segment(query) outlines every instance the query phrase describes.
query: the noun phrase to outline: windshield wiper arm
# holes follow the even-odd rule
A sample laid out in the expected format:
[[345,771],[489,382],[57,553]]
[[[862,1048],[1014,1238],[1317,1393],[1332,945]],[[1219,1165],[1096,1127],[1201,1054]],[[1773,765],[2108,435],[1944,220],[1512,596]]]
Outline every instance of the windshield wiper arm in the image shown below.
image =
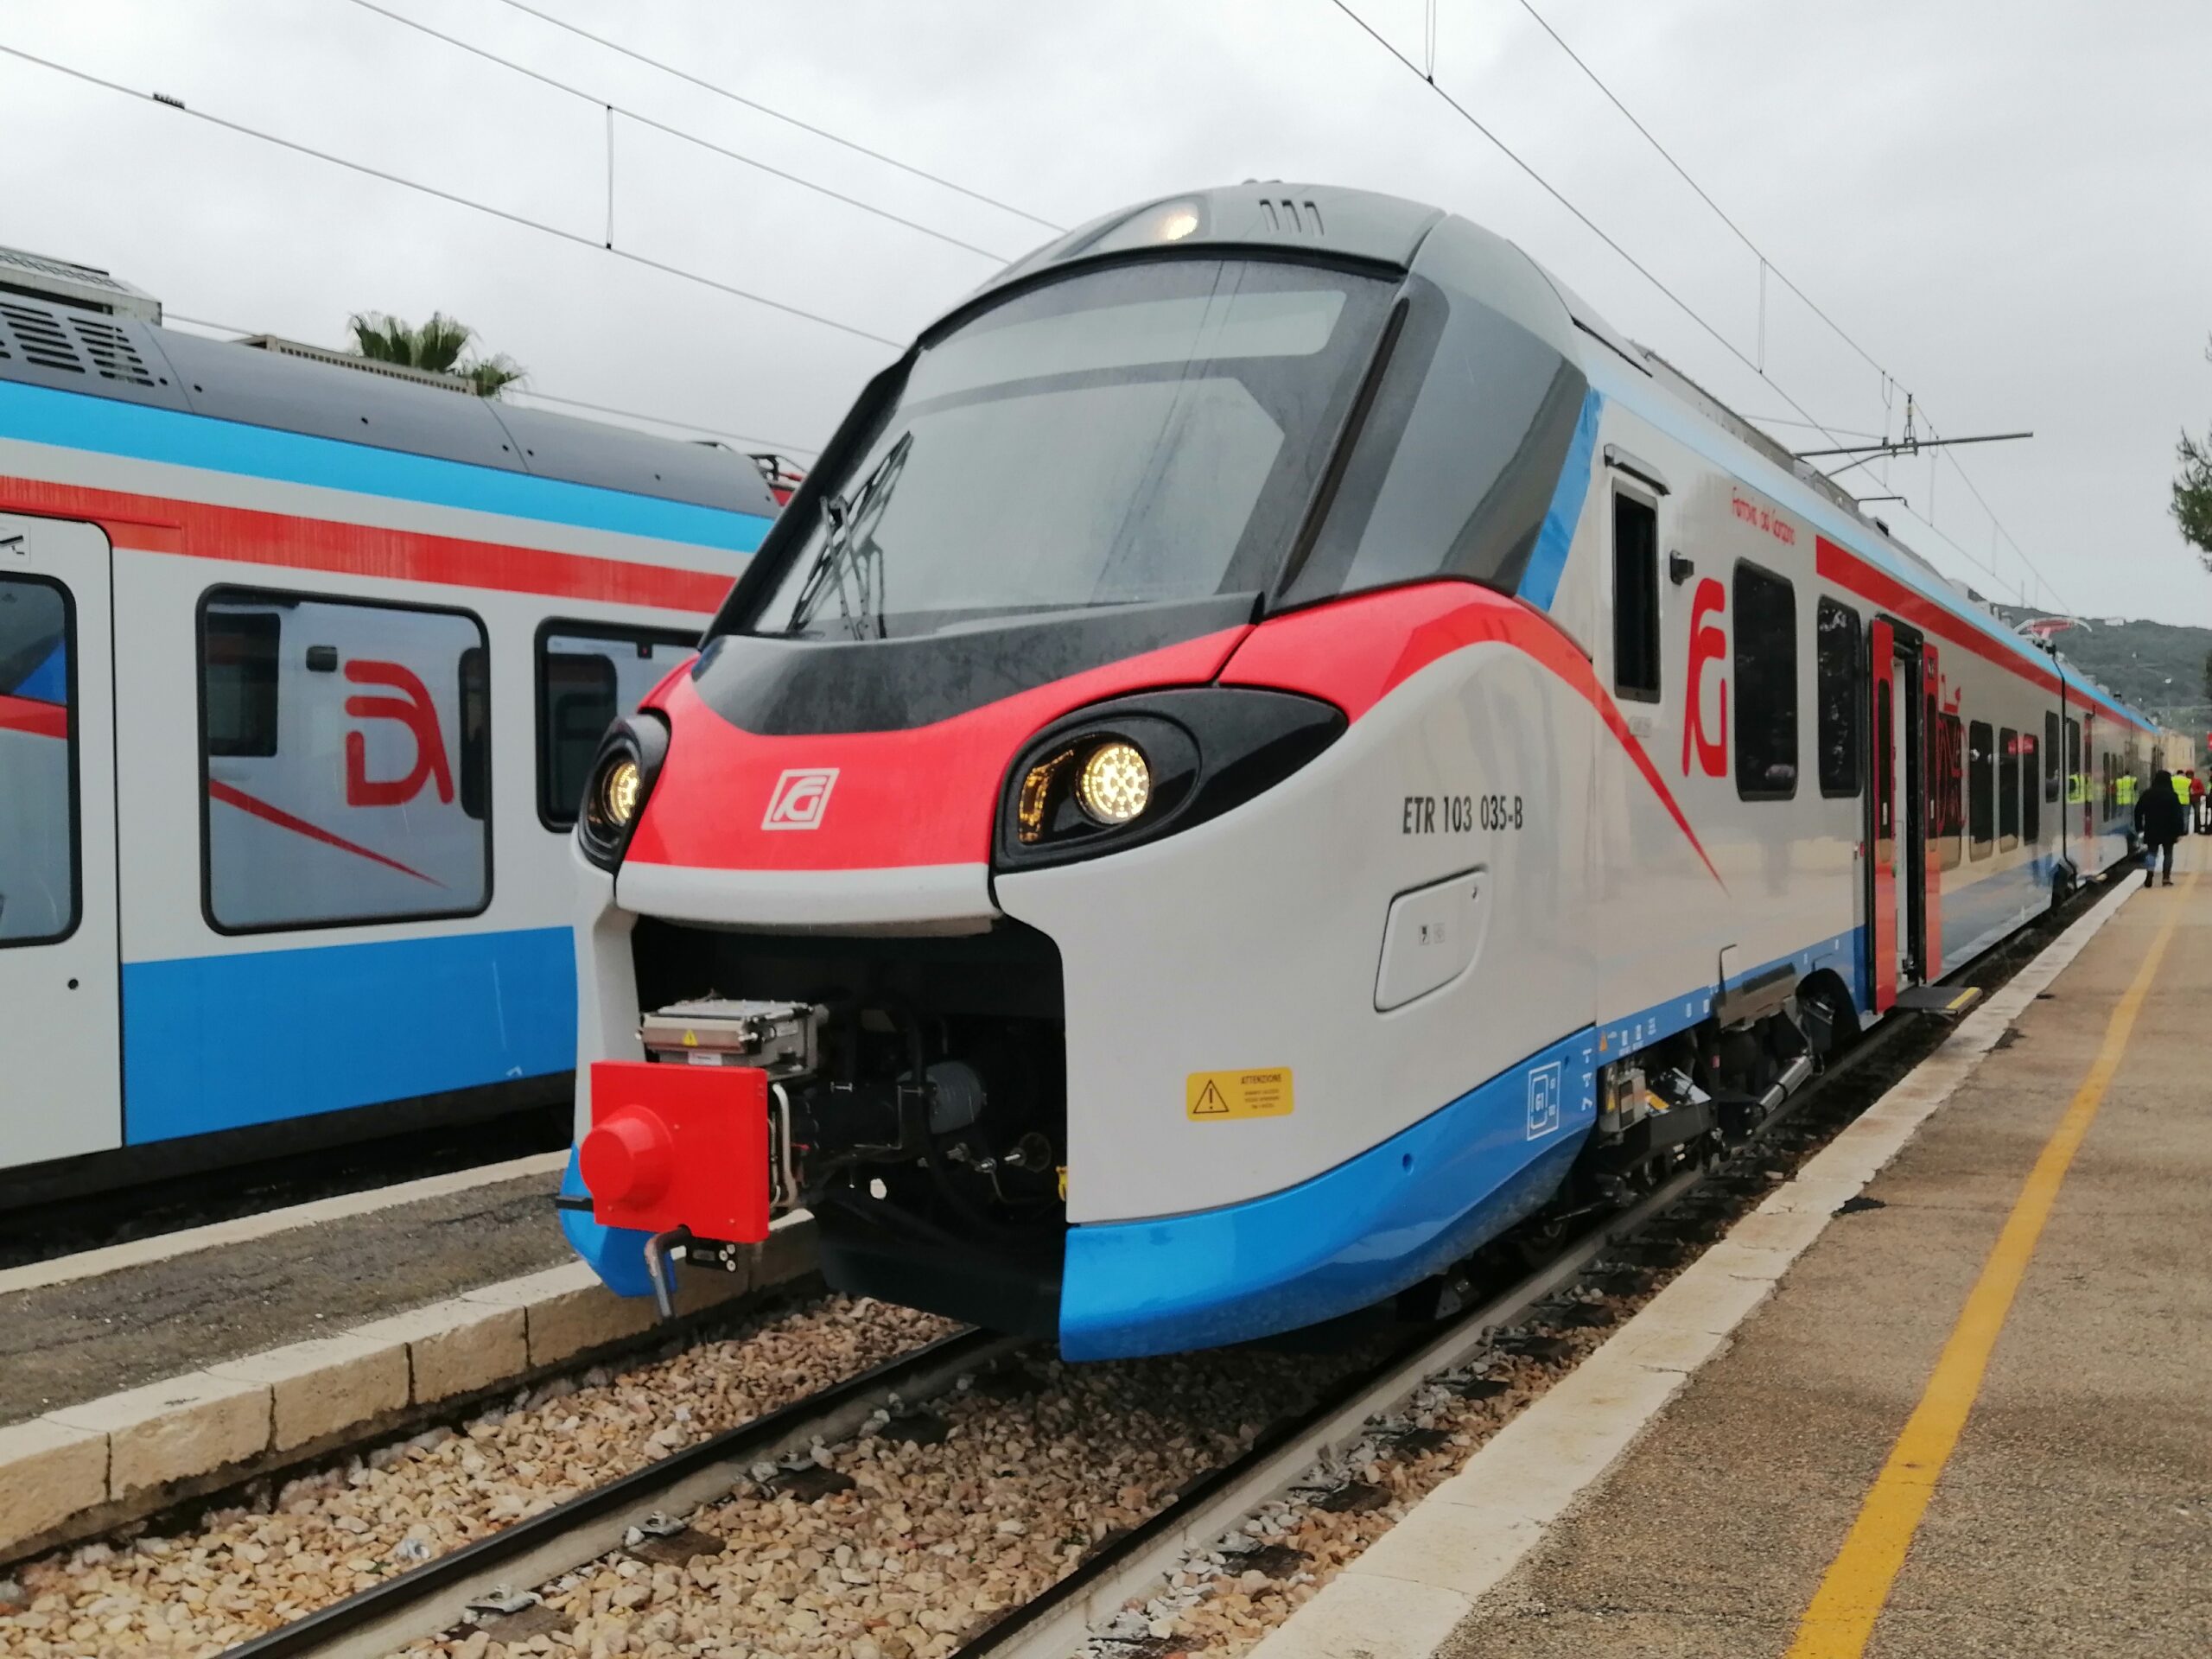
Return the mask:
[[[798,634],[810,624],[829,591],[836,592],[848,631],[855,640],[868,637],[870,618],[879,638],[883,631],[880,595],[882,550],[873,533],[912,449],[913,434],[910,429],[889,448],[851,499],[831,492],[823,498],[823,513],[829,528],[802,586],[785,632]],[[858,582],[858,598],[867,616],[856,616],[846,592],[845,577],[849,569]]]

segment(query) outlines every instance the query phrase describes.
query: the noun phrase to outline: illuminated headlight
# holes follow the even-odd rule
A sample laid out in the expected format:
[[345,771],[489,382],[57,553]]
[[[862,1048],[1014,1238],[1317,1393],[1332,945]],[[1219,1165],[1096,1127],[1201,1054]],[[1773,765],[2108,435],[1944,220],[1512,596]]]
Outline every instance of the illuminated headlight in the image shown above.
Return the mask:
[[1117,740],[1101,745],[1084,761],[1075,785],[1076,799],[1084,812],[1099,823],[1110,825],[1128,823],[1142,812],[1151,796],[1151,772],[1144,756],[1134,745]]
[[588,774],[576,826],[579,845],[588,860],[610,872],[620,866],[667,749],[667,729],[658,715],[649,711],[616,721],[604,739]]
[[626,755],[618,755],[601,771],[596,791],[596,804],[601,820],[613,829],[626,829],[635,817],[642,790],[642,773],[635,760]]

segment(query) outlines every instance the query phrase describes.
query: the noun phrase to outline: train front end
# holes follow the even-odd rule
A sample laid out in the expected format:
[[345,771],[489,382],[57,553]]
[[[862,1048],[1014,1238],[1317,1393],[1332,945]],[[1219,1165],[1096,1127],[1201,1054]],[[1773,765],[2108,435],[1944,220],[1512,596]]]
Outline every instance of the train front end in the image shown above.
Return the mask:
[[[570,1239],[615,1289],[639,1294],[672,1244],[693,1264],[735,1262],[781,1210],[810,1211],[830,1284],[1108,1357],[1207,1346],[1313,1324],[1405,1290],[1539,1206],[1561,1179],[1590,1113],[1587,1055],[1527,1039],[1576,988],[1535,961],[1476,992],[1484,940],[1559,880],[1560,807],[1536,768],[1574,765],[1551,711],[1549,625],[1515,594],[1590,426],[1565,310],[1526,258],[1468,225],[1390,198],[1268,187],[1159,202],[1084,228],[996,278],[870,385],[718,617],[700,655],[608,734],[583,804],[579,1145],[566,1190]],[[1446,486],[1402,461],[1452,452]]]

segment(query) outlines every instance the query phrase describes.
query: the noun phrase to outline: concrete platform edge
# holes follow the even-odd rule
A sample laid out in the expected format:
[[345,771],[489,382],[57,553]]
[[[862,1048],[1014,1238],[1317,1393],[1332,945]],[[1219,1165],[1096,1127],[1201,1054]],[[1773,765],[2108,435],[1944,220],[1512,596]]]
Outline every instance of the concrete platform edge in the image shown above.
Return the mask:
[[1578,1368],[1512,1421],[1253,1650],[1252,1659],[1426,1659],[1437,1653],[1484,1594],[1504,1579],[1541,1541],[1548,1524],[1603,1479],[1657,1414],[1762,1302],[1789,1264],[1824,1231],[1834,1209],[1888,1166],[2023,1014],[2139,888],[2125,878],[1955,1029],[1927,1060],[1894,1086],[1740,1224],[1746,1237],[1725,1239],[1672,1282]]
[[[599,1358],[654,1328],[652,1303],[612,1295],[580,1262],[472,1290],[453,1299],[73,1406],[0,1428],[0,1567],[250,1481],[316,1461],[352,1446],[424,1428]],[[810,1276],[817,1268],[811,1217],[785,1217],[743,1273],[686,1274],[678,1300],[678,1318],[692,1322]]]

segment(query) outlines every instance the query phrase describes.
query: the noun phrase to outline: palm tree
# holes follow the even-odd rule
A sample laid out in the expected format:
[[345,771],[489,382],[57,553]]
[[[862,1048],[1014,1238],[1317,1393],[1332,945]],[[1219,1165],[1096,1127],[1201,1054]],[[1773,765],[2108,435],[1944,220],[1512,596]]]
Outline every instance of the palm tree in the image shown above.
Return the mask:
[[503,353],[484,358],[468,353],[476,334],[468,325],[436,311],[419,327],[388,314],[371,312],[353,314],[348,320],[355,353],[367,359],[467,379],[480,397],[496,397],[503,387],[523,381],[527,372]]

